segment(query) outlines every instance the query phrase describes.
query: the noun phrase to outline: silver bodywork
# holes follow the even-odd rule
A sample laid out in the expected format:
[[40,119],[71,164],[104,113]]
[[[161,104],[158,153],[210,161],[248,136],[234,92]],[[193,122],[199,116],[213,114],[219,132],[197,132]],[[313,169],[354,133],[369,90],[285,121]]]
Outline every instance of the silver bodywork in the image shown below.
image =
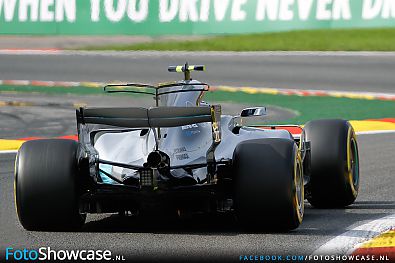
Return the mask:
[[[159,129],[161,136],[157,140],[159,150],[165,152],[170,158],[172,166],[202,163],[206,162],[206,153],[212,143],[212,136],[211,123],[199,123],[180,127],[164,128]],[[155,150],[156,142],[154,129],[150,129],[146,134],[141,135],[141,131],[134,131],[122,133],[106,133],[102,134],[95,139],[94,147],[99,154],[99,158],[114,162],[118,162],[138,166],[142,166],[147,160],[148,154]],[[215,151],[215,157],[216,161],[232,159],[233,152],[235,148],[240,142],[253,139],[264,138],[282,138],[294,140],[292,136],[288,131],[282,130],[265,130],[249,127],[239,127],[236,133],[233,130],[236,117],[223,115],[221,118],[221,125],[222,139]],[[160,96],[159,102],[159,106],[172,106],[174,107],[197,106],[207,107],[207,103],[201,101],[202,97],[202,91],[191,91],[187,92],[173,93]],[[100,164],[100,169],[120,179],[127,177],[134,177],[138,178],[138,173],[134,170],[113,166],[106,164]],[[191,176],[198,182],[205,181],[207,174],[207,167],[194,170],[193,175],[180,171],[172,171],[174,177],[186,177]],[[191,81],[186,85],[182,86],[182,90],[192,90],[200,88],[199,82]],[[102,173],[100,175],[105,183],[117,184],[117,183]]]

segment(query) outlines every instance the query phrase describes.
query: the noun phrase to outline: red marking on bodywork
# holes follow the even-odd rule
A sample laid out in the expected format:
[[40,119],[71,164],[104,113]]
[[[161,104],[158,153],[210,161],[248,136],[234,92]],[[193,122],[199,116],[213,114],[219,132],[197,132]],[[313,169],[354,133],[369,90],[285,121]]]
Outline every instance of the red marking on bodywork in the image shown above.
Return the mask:
[[[49,138],[41,137],[28,137],[24,138],[21,138],[17,140],[27,141],[34,140],[47,139]],[[78,136],[76,135],[69,135],[65,136],[57,137],[55,138],[61,139],[65,139],[76,140],[76,141],[78,140]]]
[[57,137],[63,139],[68,139],[78,141],[78,136],[76,135],[69,135],[67,136]]
[[16,139],[19,140],[26,141],[35,140],[44,139],[41,137],[27,137],[23,138]]
[[302,133],[303,129],[301,127],[287,126],[272,126],[274,127],[266,126],[261,126],[257,128],[269,130],[286,130],[290,132],[291,134],[296,135],[300,135]]

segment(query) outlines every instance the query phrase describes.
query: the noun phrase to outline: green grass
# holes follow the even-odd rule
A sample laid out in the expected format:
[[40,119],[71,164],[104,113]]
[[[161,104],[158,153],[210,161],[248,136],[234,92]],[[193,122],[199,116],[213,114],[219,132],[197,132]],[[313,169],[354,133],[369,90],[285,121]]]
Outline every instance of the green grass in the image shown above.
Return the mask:
[[117,50],[121,51],[128,50],[154,50],[165,51],[163,50],[175,51],[179,50],[186,51],[395,51],[395,28],[379,29],[359,29],[325,30],[314,30],[296,31],[275,33],[259,34],[224,36],[214,37],[196,41],[162,42],[155,42],[127,45],[96,47],[87,47],[82,49],[89,50]]
[[343,98],[327,97],[313,97],[291,96],[279,95],[257,94],[249,94],[240,92],[232,93],[215,91],[208,93],[205,98],[209,101],[230,101],[257,106],[266,106],[271,105],[290,109],[299,112],[300,115],[292,119],[283,121],[278,123],[283,124],[288,123],[303,124],[310,120],[322,118],[340,118],[350,120],[358,120],[382,118],[390,118],[395,117],[395,103],[391,101],[369,100]]
[[[241,92],[230,92],[217,91],[206,93],[205,100],[212,102],[233,102],[256,106],[277,106],[290,109],[299,112],[300,115],[292,119],[287,120],[277,123],[286,123],[303,124],[310,120],[320,118],[341,118],[351,120],[358,120],[380,118],[391,118],[395,117],[395,103],[392,101],[368,100],[327,97],[310,97],[292,96],[259,94],[249,94]],[[34,92],[50,94],[73,94],[78,95],[99,94],[104,95],[102,90],[98,88],[76,87],[47,87],[25,86],[0,86],[0,92]],[[121,94],[109,94],[105,96],[125,96],[125,92]],[[143,96],[145,95],[129,94],[127,96]]]

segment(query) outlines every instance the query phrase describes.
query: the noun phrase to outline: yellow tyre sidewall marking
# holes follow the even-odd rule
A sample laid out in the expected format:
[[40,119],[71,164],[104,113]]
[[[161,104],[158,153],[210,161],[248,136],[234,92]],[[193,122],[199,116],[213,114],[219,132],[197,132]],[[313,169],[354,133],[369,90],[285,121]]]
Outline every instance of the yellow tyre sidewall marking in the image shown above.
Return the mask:
[[[293,202],[295,207],[299,223],[301,223],[303,219],[304,209],[304,203],[303,205],[304,199],[304,185],[301,186],[302,202],[300,205],[298,198],[296,190],[298,183],[297,178],[299,177],[298,172],[298,166],[301,174],[302,173],[301,179],[303,184],[303,177],[302,162],[300,153],[299,149],[295,152],[294,171],[294,179],[295,191],[294,198]],[[299,209],[299,206],[302,206],[302,213]]]
[[[355,144],[356,142],[355,134],[351,125],[348,130],[347,141],[347,169],[346,176],[348,179],[348,181],[354,197],[356,197],[358,193],[358,192],[354,185],[353,174],[353,172],[351,160],[352,151],[353,151],[351,142],[353,139]],[[354,162],[356,157],[357,156],[354,156]]]
[[17,201],[17,193],[16,189],[17,179],[17,173],[18,161],[19,153],[17,153],[14,164],[14,203],[17,216],[19,217]]

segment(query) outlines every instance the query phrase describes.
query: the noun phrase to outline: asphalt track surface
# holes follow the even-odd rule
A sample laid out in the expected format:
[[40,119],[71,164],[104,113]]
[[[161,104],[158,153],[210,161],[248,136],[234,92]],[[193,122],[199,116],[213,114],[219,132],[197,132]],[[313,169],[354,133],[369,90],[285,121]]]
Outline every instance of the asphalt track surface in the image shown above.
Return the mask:
[[[142,259],[159,261],[164,259],[177,260],[222,260],[227,259],[238,261],[240,255],[307,255],[334,237],[371,220],[395,213],[395,165],[394,161],[395,133],[372,135],[359,135],[358,139],[360,151],[361,179],[360,194],[355,204],[346,209],[337,209],[325,210],[312,208],[306,203],[305,217],[302,225],[296,230],[289,233],[272,233],[244,232],[228,217],[211,218],[203,217],[187,220],[168,220],[161,218],[145,221],[133,218],[124,218],[117,215],[89,215],[87,223],[81,232],[28,232],[23,229],[16,218],[13,200],[13,175],[15,154],[0,154],[0,258],[4,258],[4,248],[10,246],[16,248],[35,248],[46,246],[56,249],[110,249],[115,254],[125,255],[129,260]],[[202,79],[220,84],[271,86],[280,88],[292,86],[296,88],[313,88],[309,80],[314,79],[319,85],[320,76],[323,83],[315,88],[331,88],[341,90],[354,90],[394,92],[394,78],[395,58],[357,57],[326,57],[322,58],[297,56],[293,57],[265,57],[264,62],[271,72],[276,73],[269,82],[259,81],[266,76],[257,69],[258,58],[253,57],[229,58],[208,56],[207,59],[200,57],[189,61],[196,63],[206,62],[214,71],[206,73]],[[84,80],[104,81],[109,79],[132,80],[159,81],[160,76],[169,76],[162,68],[185,58],[175,56],[171,57],[164,56],[140,58],[81,56],[28,56],[0,56],[0,79]],[[42,108],[38,115],[47,115],[54,118],[50,109]],[[30,136],[30,132],[21,130],[20,135]],[[366,66],[363,61],[371,63],[371,68]],[[303,73],[308,80],[302,80]],[[228,80],[233,79],[238,81],[234,83]],[[223,81],[226,75],[230,79]],[[292,72],[298,75],[293,78]],[[338,78],[330,78],[338,74]]]
[[300,54],[294,55],[262,52],[239,55],[232,53],[221,55],[217,53],[203,52],[196,53],[184,52],[177,53],[171,52],[160,53],[156,52],[128,53],[120,53],[108,52],[98,56],[96,52],[76,52],[75,54],[61,55],[0,55],[0,79],[48,80],[59,81],[106,81],[117,80],[135,82],[150,82],[154,83],[178,79],[174,74],[169,74],[166,69],[168,65],[178,65],[187,61],[191,64],[203,64],[207,66],[208,71],[204,73],[193,73],[195,78],[209,83],[236,86],[248,86],[282,88],[364,91],[395,93],[395,55],[391,53],[382,53],[367,55],[342,55],[338,53],[326,55],[316,55]]

